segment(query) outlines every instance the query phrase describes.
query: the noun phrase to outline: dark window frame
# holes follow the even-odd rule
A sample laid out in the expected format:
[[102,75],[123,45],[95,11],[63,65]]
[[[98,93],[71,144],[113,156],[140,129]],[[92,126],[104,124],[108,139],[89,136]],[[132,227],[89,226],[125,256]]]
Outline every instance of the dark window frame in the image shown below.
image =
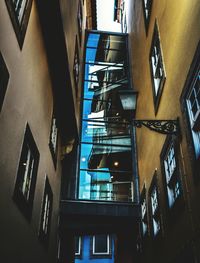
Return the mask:
[[[55,114],[53,111],[51,122],[51,126],[49,140],[49,147],[51,154],[53,162],[55,169],[56,169],[57,162],[58,146],[58,132],[57,121],[55,115]],[[55,139],[55,142],[52,140]],[[55,132],[56,134],[56,135],[54,134]],[[57,136],[56,137],[56,138],[53,137]]]
[[[157,21],[155,21],[153,37],[152,38],[150,51],[149,56],[149,61],[151,78],[152,86],[153,97],[155,116],[157,113],[160,102],[164,86],[166,78],[165,68],[164,66],[162,50],[161,45],[160,36]],[[153,63],[152,59],[153,60],[155,61]]]
[[43,196],[42,202],[41,213],[39,229],[39,238],[44,245],[48,246],[48,242],[50,234],[51,219],[53,203],[53,194],[49,181],[47,174],[45,177],[45,182]]
[[[148,200],[146,186],[144,185],[142,189],[140,197],[141,211],[141,234],[143,241],[148,237],[149,233],[149,228],[148,211]],[[143,210],[144,209],[142,205],[143,204],[143,200],[145,200],[146,208],[145,214]],[[146,227],[146,231],[144,234],[143,228],[143,224],[145,224],[147,228]]]
[[[148,33],[149,23],[150,23],[151,15],[152,10],[153,0],[146,0],[146,6],[145,4],[145,0],[142,0],[143,11],[144,21],[145,26],[146,34]],[[146,14],[146,9],[148,12],[148,17]]]
[[[80,236],[75,236],[75,258],[80,259],[82,259],[82,255],[83,245],[83,238]],[[80,251],[76,252],[76,238],[78,238],[78,244],[79,250]]]
[[112,239],[111,235],[105,234],[107,237],[107,243],[108,247],[107,249],[108,253],[102,253],[104,252],[100,253],[101,252],[97,253],[94,253],[95,239],[96,236],[91,236],[90,241],[90,258],[93,259],[99,259],[108,258],[112,258]]
[[186,139],[188,144],[188,148],[189,156],[192,168],[193,175],[194,181],[195,182],[199,183],[200,181],[200,154],[196,157],[195,150],[195,144],[193,138],[193,133],[195,133],[195,131],[193,131],[191,126],[187,103],[187,98],[193,86],[195,79],[195,78],[200,70],[200,62],[199,64],[200,58],[200,41],[199,41],[188,73],[180,99],[181,108],[183,115],[184,125],[186,133]]
[[[175,216],[179,215],[181,210],[182,210],[184,203],[183,189],[182,174],[181,162],[179,146],[179,138],[176,136],[172,135],[168,135],[165,141],[162,149],[160,155],[161,168],[163,177],[163,181],[164,185],[165,193],[167,208],[168,216],[172,218],[173,221]],[[169,195],[169,191],[173,192],[173,195],[177,196],[171,201],[174,202],[170,204]],[[169,168],[170,164],[172,164],[171,169],[174,169],[170,171],[167,173],[171,173],[167,183],[167,178],[166,169]],[[171,153],[171,157],[173,157],[173,164],[168,162],[170,153]],[[179,187],[177,189],[177,182]],[[178,196],[175,195],[178,194]]]
[[74,56],[73,71],[75,85],[76,93],[76,97],[78,93],[78,91],[79,78],[80,72],[80,64],[79,51],[78,44],[77,35],[76,38],[75,43]]
[[[13,198],[13,199],[17,205],[20,210],[29,221],[31,218],[32,213],[33,205],[35,190],[39,160],[39,152],[28,124],[27,123],[22,145],[19,163],[17,173],[14,191]],[[24,168],[28,162],[28,169]],[[27,189],[27,185],[28,183],[28,187]]]
[[9,74],[8,69],[5,62],[3,57],[1,53],[0,54],[0,113],[3,106],[4,100],[6,93],[9,80]]
[[19,17],[18,19],[17,13],[19,9],[15,10],[15,7],[12,0],[5,0],[7,7],[11,20],[13,26],[18,42],[20,48],[21,50],[24,42],[24,40],[27,29],[29,19],[32,5],[32,0],[23,0],[25,1],[25,5],[23,13],[21,22],[19,22]]
[[[148,193],[149,214],[150,224],[150,231],[151,235],[154,240],[156,239],[160,239],[162,236],[162,227],[161,212],[160,199],[159,194],[160,196],[158,184],[157,172],[156,170],[153,176],[152,180]],[[155,212],[152,209],[152,203],[151,199],[154,188],[156,188],[157,201],[158,207]],[[154,230],[153,220],[155,220],[157,223],[159,220],[160,227],[157,233],[155,235]]]
[[78,27],[79,41],[81,46],[82,41],[82,37],[83,27],[82,29],[83,25],[83,8],[81,0],[79,0],[78,5],[77,19]]

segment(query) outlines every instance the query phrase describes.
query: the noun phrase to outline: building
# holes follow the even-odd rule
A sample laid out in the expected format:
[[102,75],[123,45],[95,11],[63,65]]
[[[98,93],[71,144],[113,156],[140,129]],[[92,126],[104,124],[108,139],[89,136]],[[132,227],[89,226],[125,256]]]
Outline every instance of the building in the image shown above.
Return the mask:
[[80,236],[76,237],[75,252],[75,262],[78,263],[94,262],[95,263],[113,263],[115,254],[114,253],[114,243],[115,239],[113,235],[97,235],[93,236]]
[[96,31],[97,25],[96,0],[39,1],[25,0],[5,0],[0,3],[0,178],[0,205],[2,213],[0,218],[1,248],[1,262],[63,262],[73,262],[80,250],[75,241],[77,236],[88,244],[93,240],[93,252],[98,254],[95,237],[114,236],[115,263],[142,262],[160,262],[167,263],[200,262],[200,211],[199,207],[200,187],[200,33],[200,4],[198,0],[189,1],[137,0],[115,1],[116,7],[113,11],[116,18],[122,25],[122,33]]

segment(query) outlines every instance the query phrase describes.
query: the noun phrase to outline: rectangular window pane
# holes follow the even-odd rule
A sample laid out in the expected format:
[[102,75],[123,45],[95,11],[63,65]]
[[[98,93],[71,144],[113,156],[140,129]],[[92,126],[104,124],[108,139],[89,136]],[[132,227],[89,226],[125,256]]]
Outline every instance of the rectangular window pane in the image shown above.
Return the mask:
[[82,143],[81,148],[81,159],[80,168],[93,169],[104,169],[108,171],[114,170],[121,171],[131,171],[132,169],[131,148],[128,146],[123,145],[125,146],[118,145],[120,146],[116,146],[109,144],[103,144],[105,145],[97,144],[86,144]]
[[94,239],[93,243],[94,242],[93,246],[94,250],[93,249],[95,255],[96,254],[108,254],[109,252],[109,243],[108,236],[106,235],[96,235],[98,236],[94,236],[93,241]]
[[36,181],[38,165],[39,161],[39,153],[31,132],[29,126],[27,125],[24,137],[20,159],[18,169],[16,182],[14,192],[14,199],[19,208],[25,216],[29,219],[31,218],[32,209],[33,205],[34,193]]
[[101,34],[89,33],[86,45],[86,53],[85,76],[83,99],[82,126],[80,156],[79,198],[84,199],[103,200],[132,201],[133,192],[132,189],[132,140],[132,130],[124,116],[124,112],[121,103],[119,93],[120,90],[130,88],[128,84],[126,63],[127,61],[127,55],[124,51],[126,46],[127,37],[120,35],[111,35],[103,33]]
[[132,188],[131,175],[129,172],[107,172],[106,170],[98,171],[82,170],[80,171],[79,194],[79,198],[82,199],[96,200],[119,201],[131,201],[133,197],[133,192]]
[[82,142],[88,142],[98,144],[114,145],[129,146],[131,147],[131,127],[125,123],[112,122],[110,121],[109,123],[102,121],[97,120],[94,120],[90,121],[83,121],[82,124]]

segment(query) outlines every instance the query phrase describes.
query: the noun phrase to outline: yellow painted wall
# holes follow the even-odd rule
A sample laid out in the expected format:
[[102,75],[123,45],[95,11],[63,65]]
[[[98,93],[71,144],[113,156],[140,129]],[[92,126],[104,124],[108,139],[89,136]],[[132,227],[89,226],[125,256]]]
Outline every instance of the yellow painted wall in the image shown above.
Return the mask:
[[[140,191],[145,183],[148,191],[155,169],[157,169],[161,203],[162,207],[163,229],[163,241],[157,246],[157,253],[149,252],[152,257],[164,253],[165,249],[171,252],[171,257],[184,246],[187,240],[191,240],[195,233],[199,227],[200,217],[199,210],[200,187],[194,184],[191,168],[190,157],[188,153],[188,146],[181,108],[180,101],[179,101],[192,60],[200,38],[200,0],[154,0],[153,3],[148,33],[146,35],[142,5],[142,1],[138,1],[126,0],[126,6],[129,38],[130,60],[133,86],[139,93],[136,119],[173,119],[180,118],[180,123],[182,136],[180,149],[183,153],[182,164],[182,179],[184,191],[185,205],[181,217],[174,221],[173,226],[170,226],[166,215],[166,203],[160,164],[160,153],[166,137],[167,136],[158,134],[147,129],[143,128],[137,130],[138,156],[138,162],[140,181]],[[157,114],[155,115],[154,110],[152,88],[149,63],[149,55],[155,20],[157,20],[160,36],[160,40],[166,74],[166,79]],[[152,242],[151,246],[155,246]]]

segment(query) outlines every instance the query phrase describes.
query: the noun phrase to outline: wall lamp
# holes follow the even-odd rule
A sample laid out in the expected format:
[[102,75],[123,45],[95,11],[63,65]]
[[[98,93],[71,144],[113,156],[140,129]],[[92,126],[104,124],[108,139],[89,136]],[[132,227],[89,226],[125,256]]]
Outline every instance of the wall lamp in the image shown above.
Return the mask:
[[135,127],[140,128],[144,126],[153,131],[164,134],[176,134],[176,136],[179,132],[179,123],[178,118],[175,120],[149,120],[143,119],[145,120],[139,120],[135,119],[137,104],[137,100],[138,92],[136,92],[132,90],[120,90],[119,92],[119,96],[121,104],[122,109],[123,109],[124,118],[129,122]]

